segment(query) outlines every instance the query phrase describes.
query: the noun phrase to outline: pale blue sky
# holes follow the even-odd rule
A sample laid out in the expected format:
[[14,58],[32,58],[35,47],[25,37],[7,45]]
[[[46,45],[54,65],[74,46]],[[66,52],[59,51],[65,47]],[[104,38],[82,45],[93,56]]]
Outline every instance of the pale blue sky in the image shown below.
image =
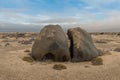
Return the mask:
[[33,28],[38,29],[48,24],[59,24],[65,28],[72,27],[80,26],[81,27],[91,31],[99,31],[103,30],[112,31],[110,30],[117,31],[115,30],[120,31],[120,22],[119,24],[120,18],[120,0],[0,0],[0,30],[8,28],[9,29],[25,28]]

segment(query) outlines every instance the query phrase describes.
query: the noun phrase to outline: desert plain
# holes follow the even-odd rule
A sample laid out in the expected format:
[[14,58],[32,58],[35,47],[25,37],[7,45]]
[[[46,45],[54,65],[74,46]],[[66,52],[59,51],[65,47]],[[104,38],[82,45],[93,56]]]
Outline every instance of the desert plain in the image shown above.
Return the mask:
[[[97,48],[104,52],[104,55],[100,56],[99,57],[103,59],[103,65],[92,65],[91,61],[79,62],[74,63],[72,62],[46,62],[35,62],[37,61],[29,62],[25,61],[22,59],[26,56],[29,56],[32,46],[34,42],[35,36],[36,38],[37,33],[21,33],[21,35],[19,35],[19,37],[14,36],[18,33],[0,33],[0,80],[120,80],[120,50],[115,50],[116,48],[120,49],[120,34],[116,33],[91,33],[91,35],[93,39],[94,44]],[[53,65],[56,64],[62,64],[66,66],[67,68],[68,69],[61,70],[57,70],[53,69]],[[29,50],[28,52],[25,50]]]

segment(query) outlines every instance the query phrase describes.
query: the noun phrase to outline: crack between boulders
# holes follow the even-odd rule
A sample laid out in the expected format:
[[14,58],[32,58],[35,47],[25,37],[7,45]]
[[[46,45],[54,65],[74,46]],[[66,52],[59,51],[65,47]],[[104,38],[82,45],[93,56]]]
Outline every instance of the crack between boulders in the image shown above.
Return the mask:
[[72,35],[71,35],[69,31],[67,33],[68,38],[70,41],[70,45],[69,50],[71,59],[72,59],[74,55],[73,56],[74,49],[72,48],[74,48]]

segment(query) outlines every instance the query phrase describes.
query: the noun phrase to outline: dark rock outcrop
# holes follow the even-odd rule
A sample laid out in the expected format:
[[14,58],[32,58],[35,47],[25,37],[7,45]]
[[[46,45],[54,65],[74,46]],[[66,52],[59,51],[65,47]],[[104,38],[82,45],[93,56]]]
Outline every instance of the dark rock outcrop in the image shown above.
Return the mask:
[[78,27],[77,28],[73,28],[69,29],[67,34],[68,34],[70,41],[71,39],[71,44],[70,49],[72,61],[78,62],[77,61],[79,62],[80,61],[92,60],[91,59],[98,56],[99,54],[99,53],[95,47],[93,43],[92,39],[89,33],[88,33],[84,30]]
[[32,57],[36,59],[37,60],[46,60],[61,61],[69,61],[70,59],[70,55],[68,43],[68,39],[61,27],[58,25],[47,25],[49,26],[45,26],[41,31],[37,37],[37,38],[34,43],[32,49]]

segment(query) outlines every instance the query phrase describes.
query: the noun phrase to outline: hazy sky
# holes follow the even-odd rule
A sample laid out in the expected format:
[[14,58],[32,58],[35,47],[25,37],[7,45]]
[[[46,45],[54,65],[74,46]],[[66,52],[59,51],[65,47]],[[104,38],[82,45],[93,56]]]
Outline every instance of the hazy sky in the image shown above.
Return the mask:
[[89,31],[120,31],[120,0],[0,0],[0,31],[5,30],[20,30],[35,29],[37,30],[45,25],[50,24],[59,24],[64,27],[62,28],[77,27],[81,27]]

